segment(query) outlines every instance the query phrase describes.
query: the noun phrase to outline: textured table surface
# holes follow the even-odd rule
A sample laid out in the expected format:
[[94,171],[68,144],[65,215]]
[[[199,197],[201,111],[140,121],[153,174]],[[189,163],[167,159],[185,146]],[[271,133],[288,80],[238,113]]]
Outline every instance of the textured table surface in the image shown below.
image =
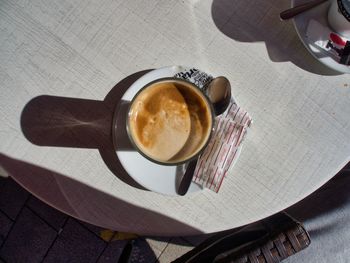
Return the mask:
[[[110,229],[156,235],[181,235],[212,232],[236,227],[258,220],[290,206],[313,192],[336,174],[350,159],[350,77],[325,68],[308,53],[299,40],[291,22],[279,22],[278,13],[290,5],[288,1],[259,0],[169,1],[152,0],[54,1],[13,1],[1,0],[0,5],[0,114],[2,122],[0,128],[0,176],[10,176],[36,196],[62,211],[80,219]],[[232,84],[232,91],[239,104],[250,113],[254,121],[237,164],[231,169],[218,194],[206,190],[182,197],[169,197],[140,189],[124,173],[113,151],[110,130],[114,107],[124,90],[146,70],[169,65],[187,65],[197,67],[213,74],[227,76]]]

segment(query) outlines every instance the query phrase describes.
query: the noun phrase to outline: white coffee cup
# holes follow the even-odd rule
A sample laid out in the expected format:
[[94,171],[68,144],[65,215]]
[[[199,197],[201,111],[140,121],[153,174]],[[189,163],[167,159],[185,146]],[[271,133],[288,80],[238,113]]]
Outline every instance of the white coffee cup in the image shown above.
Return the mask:
[[344,37],[350,40],[350,0],[332,0],[328,13],[328,21],[330,26],[335,32]]

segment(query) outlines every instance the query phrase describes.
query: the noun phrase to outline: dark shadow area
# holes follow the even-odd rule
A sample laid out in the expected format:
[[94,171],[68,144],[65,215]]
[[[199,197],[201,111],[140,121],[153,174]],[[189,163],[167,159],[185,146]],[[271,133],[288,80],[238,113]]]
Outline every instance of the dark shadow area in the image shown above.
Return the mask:
[[298,203],[292,206],[285,211],[287,212],[295,217],[302,222],[331,212],[349,203],[350,201],[350,171],[342,170],[333,178],[323,186],[315,192]]
[[[30,188],[37,197],[46,203],[53,206],[57,209],[74,217],[92,224],[100,226],[108,229],[145,235],[171,236],[187,234],[201,234],[202,232],[190,226],[161,214],[133,205],[94,188],[76,181],[66,176],[44,168],[25,162],[11,158],[3,154],[0,154],[0,162],[1,168],[25,188],[30,186]],[[150,222],[150,226],[145,226],[145,222]],[[116,224],[121,228],[115,229]],[[86,200],[85,204],[82,200]]]
[[[103,160],[110,170],[124,182],[134,187],[146,190],[132,179],[123,168],[116,154],[113,144],[112,132],[113,118],[117,106],[126,90],[139,78],[151,70],[144,70],[136,73],[127,77],[114,86],[103,101],[51,96],[39,96],[28,102],[22,112],[21,121],[22,132],[29,141],[36,145],[43,146],[69,147],[98,149]],[[126,138],[124,147],[130,144],[126,135],[125,127],[121,127],[120,132]]]
[[[254,251],[253,253],[258,253],[260,248],[265,244],[264,238],[270,234],[275,244],[284,241],[284,245],[288,239],[292,240],[298,236],[300,248],[289,252],[282,257],[285,258],[309,246],[310,242],[306,237],[308,233],[298,230],[293,235],[291,231],[296,231],[296,221],[284,221],[289,217],[282,213],[278,213],[269,217],[242,227],[219,232],[212,235],[201,235],[207,238],[194,248],[177,259],[173,263],[194,262],[240,262],[239,258],[246,259],[248,251]],[[329,244],[334,242],[329,238],[334,238],[338,233],[340,239],[346,240],[346,235],[339,234],[339,224],[344,224],[348,214],[350,198],[350,162],[331,180],[313,194],[296,204],[286,210],[287,213],[295,218],[302,223],[318,220],[317,227],[306,228],[311,237],[311,245],[314,238],[316,243],[311,250],[307,249],[310,258],[316,257],[309,252],[313,253],[319,249],[321,238],[324,244],[327,239]],[[287,233],[288,228],[288,238],[275,241]],[[262,250],[274,245],[270,241],[269,245],[264,246]],[[284,250],[280,246],[279,251]],[[329,246],[324,248],[329,250]],[[301,253],[298,257],[302,258]],[[338,215],[334,215],[337,211]],[[300,238],[302,234],[304,237]]]
[[[324,215],[329,215],[344,208],[349,205],[350,201],[350,168],[346,168],[350,166],[349,164],[342,170],[333,178],[327,183],[315,192],[298,203],[285,210],[286,212],[302,222],[306,222],[309,220],[315,219]],[[334,227],[335,229],[337,222],[333,221],[330,223],[326,223],[319,229],[311,229],[310,232],[311,237],[315,237],[321,235],[327,235],[327,232],[331,232]],[[335,216],[334,220],[337,220]]]
[[217,28],[227,36],[237,41],[246,43],[261,42],[265,42],[266,48],[270,59],[274,62],[291,62],[302,69],[320,75],[340,75],[341,73],[328,68],[319,62],[309,53],[300,40],[295,30],[291,21],[280,21],[279,17],[279,13],[290,7],[290,1],[260,0],[254,0],[250,1],[242,0],[214,0],[212,4],[212,17]]

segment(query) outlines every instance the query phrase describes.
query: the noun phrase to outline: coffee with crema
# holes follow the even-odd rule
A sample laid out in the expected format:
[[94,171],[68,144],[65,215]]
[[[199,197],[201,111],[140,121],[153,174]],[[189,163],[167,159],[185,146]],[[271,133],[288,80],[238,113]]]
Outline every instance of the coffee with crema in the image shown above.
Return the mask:
[[184,81],[171,79],[154,83],[143,89],[133,100],[129,110],[128,123],[129,134],[137,148],[145,155],[155,161],[168,164],[181,162],[186,160],[197,154],[204,146],[209,139],[213,122],[210,105],[200,90],[191,84]]

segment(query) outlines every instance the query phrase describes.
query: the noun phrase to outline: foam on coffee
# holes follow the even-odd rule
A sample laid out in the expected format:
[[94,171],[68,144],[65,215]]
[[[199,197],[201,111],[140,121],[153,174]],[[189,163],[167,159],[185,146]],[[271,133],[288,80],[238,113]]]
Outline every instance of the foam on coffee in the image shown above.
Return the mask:
[[209,106],[200,91],[190,84],[180,81],[167,80],[153,84],[141,91],[134,100],[130,108],[129,115],[129,133],[137,147],[146,155],[157,161],[171,163],[175,163],[189,158],[195,154],[201,149],[208,139],[212,123],[212,119]]

